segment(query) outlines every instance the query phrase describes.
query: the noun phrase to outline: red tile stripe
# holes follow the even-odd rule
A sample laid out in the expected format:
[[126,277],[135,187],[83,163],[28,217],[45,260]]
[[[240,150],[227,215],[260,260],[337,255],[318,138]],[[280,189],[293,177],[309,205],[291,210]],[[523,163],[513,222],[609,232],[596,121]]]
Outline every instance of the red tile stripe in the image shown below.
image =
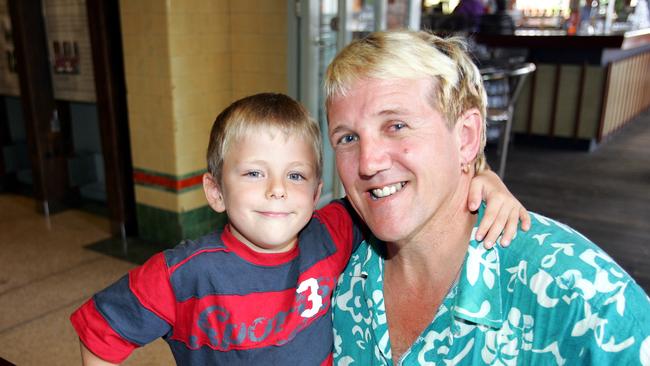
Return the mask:
[[178,192],[194,188],[202,184],[202,174],[200,174],[183,179],[178,179],[173,177],[158,175],[137,170],[134,170],[133,176],[135,184],[151,186],[170,191]]

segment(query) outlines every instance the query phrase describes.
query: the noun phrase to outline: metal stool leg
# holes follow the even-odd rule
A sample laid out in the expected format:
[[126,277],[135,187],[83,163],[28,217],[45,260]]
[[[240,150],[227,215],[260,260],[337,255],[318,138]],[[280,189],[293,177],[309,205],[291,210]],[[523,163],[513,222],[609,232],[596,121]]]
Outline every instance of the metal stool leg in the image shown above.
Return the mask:
[[511,105],[508,109],[508,117],[503,130],[503,134],[500,140],[499,152],[500,158],[498,172],[499,177],[503,180],[505,175],[505,170],[510,139],[512,125],[513,115],[513,108]]

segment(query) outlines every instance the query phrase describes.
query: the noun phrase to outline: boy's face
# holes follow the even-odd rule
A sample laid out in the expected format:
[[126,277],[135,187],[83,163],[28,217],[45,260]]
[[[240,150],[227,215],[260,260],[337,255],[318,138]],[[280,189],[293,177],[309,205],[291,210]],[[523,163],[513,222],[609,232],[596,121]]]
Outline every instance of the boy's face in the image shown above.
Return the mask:
[[241,241],[256,251],[265,252],[282,252],[290,250],[295,246],[298,232],[306,225],[312,215],[319,197],[322,184],[320,178],[316,173],[315,157],[311,145],[300,138],[292,135],[287,137],[276,129],[270,129],[257,132],[234,142],[224,158],[221,184],[217,184],[208,173],[204,179],[204,188],[210,205],[218,212],[227,212],[233,234]]

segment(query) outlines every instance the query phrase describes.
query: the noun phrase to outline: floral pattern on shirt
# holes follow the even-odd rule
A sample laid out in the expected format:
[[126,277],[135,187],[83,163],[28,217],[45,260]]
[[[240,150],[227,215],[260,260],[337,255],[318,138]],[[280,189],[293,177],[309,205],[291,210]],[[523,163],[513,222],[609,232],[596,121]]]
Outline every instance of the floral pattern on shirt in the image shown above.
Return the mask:
[[[459,278],[438,309],[434,319],[399,361],[401,365],[564,365],[587,364],[598,365],[617,364],[650,366],[650,299],[634,280],[605,253],[581,234],[563,224],[531,212],[532,228],[527,232],[518,232],[510,247],[487,250],[473,238],[483,213],[482,206]],[[354,254],[340,278],[333,302],[335,337],[334,353],[336,365],[393,365],[383,294],[383,272],[382,243],[371,240],[362,244]]]

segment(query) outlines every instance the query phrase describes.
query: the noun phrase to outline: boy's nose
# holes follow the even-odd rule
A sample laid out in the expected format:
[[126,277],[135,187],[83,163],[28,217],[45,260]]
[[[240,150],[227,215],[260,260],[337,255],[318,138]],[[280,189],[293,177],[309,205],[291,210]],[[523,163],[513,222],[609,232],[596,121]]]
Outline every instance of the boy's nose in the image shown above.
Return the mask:
[[284,186],[281,182],[275,180],[273,181],[272,181],[268,188],[267,193],[267,198],[272,199],[283,199],[287,196],[285,187]]

